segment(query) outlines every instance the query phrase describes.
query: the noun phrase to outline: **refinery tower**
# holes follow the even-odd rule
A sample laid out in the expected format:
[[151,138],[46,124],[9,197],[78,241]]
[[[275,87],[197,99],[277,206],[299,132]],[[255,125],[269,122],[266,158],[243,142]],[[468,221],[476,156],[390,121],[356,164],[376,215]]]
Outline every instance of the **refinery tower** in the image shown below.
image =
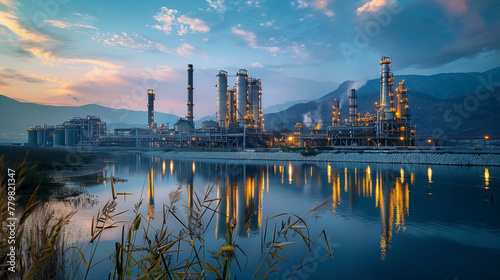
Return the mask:
[[[261,100],[262,92],[262,85],[261,80],[249,77],[246,69],[240,69],[235,76],[229,76],[227,71],[221,70],[217,76],[217,81],[216,85],[217,89],[217,121],[220,127],[242,127],[264,129],[264,120],[262,110],[262,104]],[[228,86],[228,77],[236,77],[236,82],[234,86],[230,88]]]

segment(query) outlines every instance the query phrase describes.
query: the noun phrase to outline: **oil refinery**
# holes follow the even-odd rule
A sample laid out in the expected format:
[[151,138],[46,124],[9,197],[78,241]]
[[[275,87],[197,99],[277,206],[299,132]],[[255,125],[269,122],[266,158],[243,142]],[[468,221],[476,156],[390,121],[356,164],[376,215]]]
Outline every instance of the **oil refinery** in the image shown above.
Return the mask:
[[[154,119],[154,108],[155,94],[153,89],[147,89],[147,128],[133,128],[115,129],[112,133],[106,129],[106,123],[96,116],[88,116],[84,118],[74,118],[55,126],[38,126],[28,129],[28,145],[48,147],[55,146],[154,147],[191,148],[219,148],[228,149],[296,147],[373,146],[415,146],[415,131],[411,125],[411,117],[404,79],[395,89],[393,74],[390,69],[391,59],[387,57],[381,57],[380,97],[375,106],[375,113],[357,113],[357,89],[350,89],[348,94],[349,104],[349,117],[344,121],[340,121],[340,100],[333,100],[331,126],[317,126],[305,129],[303,123],[297,123],[294,130],[280,129],[265,129],[262,107],[262,81],[258,78],[249,77],[247,69],[241,69],[234,75],[229,75],[227,71],[220,70],[216,77],[216,121],[210,120],[204,121],[199,128],[195,128],[194,117],[194,68],[192,64],[187,65],[187,114],[185,118],[181,118],[171,127],[162,124],[158,126]],[[237,78],[233,87],[228,86],[228,78]]]

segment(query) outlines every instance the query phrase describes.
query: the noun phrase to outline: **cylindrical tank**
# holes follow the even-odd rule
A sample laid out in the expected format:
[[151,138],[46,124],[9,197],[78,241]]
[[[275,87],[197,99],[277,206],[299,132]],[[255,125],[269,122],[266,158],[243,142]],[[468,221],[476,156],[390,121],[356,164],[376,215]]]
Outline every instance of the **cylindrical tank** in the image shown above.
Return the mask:
[[219,125],[219,127],[226,127],[227,125],[226,111],[227,103],[227,72],[223,70],[220,70],[219,74],[217,76],[217,86],[216,84],[217,90],[217,121]]
[[53,146],[61,146],[65,145],[65,133],[64,129],[55,129],[53,133]]
[[40,146],[45,146],[45,130],[42,128],[38,129],[37,130],[37,145]]
[[356,100],[357,98],[356,89],[350,89],[349,92],[349,122],[352,123],[356,122],[357,120],[357,114],[356,110],[357,110]]
[[250,105],[250,109],[249,112],[253,117],[253,124],[256,126],[258,122],[259,114],[259,88],[260,80],[258,79],[250,79],[249,81],[248,96],[248,101]]
[[74,146],[78,143],[77,138],[77,129],[73,127],[68,127],[64,129],[65,135],[65,145],[68,146]]
[[227,94],[228,104],[228,126],[233,125],[236,121],[236,108],[235,95],[236,91],[235,88],[230,88],[232,89],[229,89]]
[[237,86],[236,99],[236,104],[237,110],[236,115],[236,119],[240,126],[244,126],[244,118],[247,114],[246,110],[247,102],[247,78],[248,80],[247,70],[243,69],[240,69],[237,73],[236,82]]
[[28,146],[33,147],[37,146],[37,131],[34,129],[28,129]]

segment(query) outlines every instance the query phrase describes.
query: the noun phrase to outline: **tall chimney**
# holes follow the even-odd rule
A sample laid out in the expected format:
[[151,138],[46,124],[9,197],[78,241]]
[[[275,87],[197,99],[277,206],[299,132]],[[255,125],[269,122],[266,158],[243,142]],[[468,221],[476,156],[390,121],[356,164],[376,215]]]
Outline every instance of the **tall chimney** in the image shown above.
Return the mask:
[[339,100],[335,99],[334,102],[334,106],[332,106],[333,110],[332,126],[339,126],[340,124],[340,104]]
[[193,88],[194,90],[193,83],[193,66],[192,64],[188,64],[188,70],[187,68],[188,74],[188,88],[187,86],[188,92],[187,115],[186,118],[193,126],[194,128],[194,123],[193,118],[194,120],[193,109],[194,104],[193,101]]
[[148,111],[148,128],[153,129],[151,128],[156,128],[156,126],[154,120],[154,106],[155,94],[154,94],[152,89],[148,89],[148,105],[147,103]]
[[227,104],[227,72],[223,70],[220,70],[219,74],[217,76],[217,85],[216,83],[217,91],[217,120],[219,124],[219,127],[226,127],[228,123],[227,120],[226,116],[227,114],[226,110]]

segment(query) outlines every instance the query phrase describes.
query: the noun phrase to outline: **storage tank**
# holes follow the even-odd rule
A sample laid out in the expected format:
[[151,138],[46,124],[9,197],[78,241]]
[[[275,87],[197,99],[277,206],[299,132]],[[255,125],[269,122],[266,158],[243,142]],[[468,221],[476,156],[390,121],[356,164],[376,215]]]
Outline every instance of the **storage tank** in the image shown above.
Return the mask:
[[236,115],[236,119],[240,126],[244,126],[244,118],[247,114],[246,108],[247,104],[247,89],[248,83],[247,78],[248,80],[247,70],[243,69],[240,69],[237,73],[236,82],[237,86],[236,99],[236,108],[237,110]]
[[65,145],[65,133],[64,129],[55,129],[53,133],[53,146],[61,146]]
[[28,128],[28,146],[33,147],[37,146],[37,131],[34,129],[30,128],[29,130]]
[[259,117],[259,91],[260,79],[250,79],[249,81],[248,96],[248,100],[250,107],[249,114],[251,114],[253,118],[252,121],[255,126],[257,126],[258,121]]
[[64,131],[65,133],[65,142],[64,142],[66,146],[74,146],[78,143],[77,134],[77,128],[73,127],[66,127]]
[[220,128],[219,127],[218,123],[212,120],[205,120],[207,121],[203,121],[200,127],[203,130],[214,130],[218,128]]
[[45,146],[45,130],[42,128],[38,128],[36,132],[37,132],[37,145],[40,146]]
[[217,86],[216,84],[217,90],[217,121],[220,127],[226,127],[227,125],[226,111],[227,105],[227,72],[223,70],[220,70],[219,74],[217,76]]

